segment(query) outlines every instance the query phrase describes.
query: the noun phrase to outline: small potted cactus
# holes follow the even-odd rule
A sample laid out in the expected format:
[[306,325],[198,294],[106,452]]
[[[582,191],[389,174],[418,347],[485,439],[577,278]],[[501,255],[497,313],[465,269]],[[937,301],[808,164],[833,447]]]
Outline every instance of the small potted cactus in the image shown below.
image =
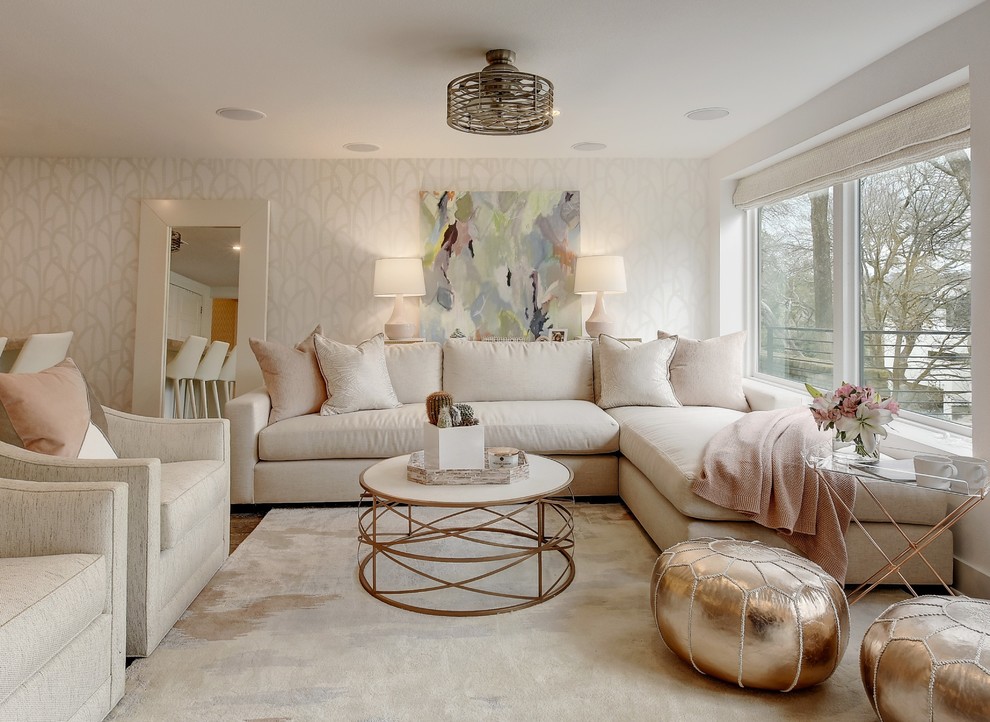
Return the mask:
[[423,425],[424,459],[426,469],[485,469],[484,431],[469,404],[454,403],[453,397],[447,392],[437,390],[426,398],[427,421]]

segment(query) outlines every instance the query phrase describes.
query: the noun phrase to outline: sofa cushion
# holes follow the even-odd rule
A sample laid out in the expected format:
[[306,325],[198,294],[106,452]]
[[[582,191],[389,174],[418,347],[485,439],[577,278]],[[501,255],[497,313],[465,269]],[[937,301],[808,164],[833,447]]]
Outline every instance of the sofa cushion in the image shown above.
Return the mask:
[[[746,516],[706,501],[689,490],[691,483],[700,472],[705,447],[717,431],[743,416],[742,412],[716,407],[683,407],[677,408],[625,407],[608,411],[621,424],[620,450],[681,513],[691,518],[711,520],[747,520]],[[946,495],[928,493],[913,486],[881,481],[864,480],[869,493],[858,487],[854,513],[861,522],[888,522],[887,517],[870,495],[875,496],[892,514],[898,523],[935,524],[945,516]],[[799,458],[795,463],[804,464]]]
[[58,653],[63,647],[84,630],[109,607],[106,563],[102,555],[86,554],[61,555],[18,558],[0,558],[0,646],[3,655],[0,664],[0,700],[5,699]]
[[677,338],[677,343],[670,364],[670,380],[679,402],[686,406],[714,406],[743,411],[750,411],[742,386],[743,356],[746,335],[744,331],[706,340],[697,340],[669,335],[663,331],[658,331],[658,338]]
[[680,406],[669,381],[669,365],[676,343],[675,339],[657,339],[644,344],[628,345],[603,333],[599,338],[599,370],[601,378],[598,405],[605,409],[621,406]]
[[705,446],[715,433],[742,416],[743,412],[715,407],[629,407],[612,409],[608,411],[621,425],[620,450],[683,515],[700,519],[743,520],[747,517],[704,500],[690,491],[690,483],[699,474]]
[[253,338],[249,338],[249,344],[259,363],[271,401],[269,423],[275,423],[285,418],[317,412],[327,399],[326,386],[318,365],[314,341],[315,336],[322,333],[322,326],[318,325],[311,334],[293,348],[276,342]]
[[385,458],[422,449],[422,425],[426,420],[425,403],[405,405],[396,409],[360,411],[340,415],[324,416],[312,415],[287,419],[263,429],[259,435],[259,459],[270,461],[347,458]]
[[619,427],[615,420],[590,401],[568,400],[519,402],[499,401],[473,403],[475,414],[485,429],[485,445],[512,447],[539,454],[595,454],[616,452],[619,448]]
[[443,345],[434,342],[393,344],[385,346],[385,357],[389,376],[398,401],[403,404],[414,403],[422,403],[429,394],[442,388]]
[[171,549],[181,541],[188,531],[198,525],[221,501],[226,493],[227,479],[224,462],[215,460],[200,460],[165,463],[161,465],[161,550]]
[[342,414],[357,411],[395,408],[400,405],[391,382],[385,358],[384,334],[379,334],[353,346],[318,335],[314,339],[320,370],[326,382],[327,400],[319,410],[322,415]]
[[529,401],[576,400],[593,401],[592,344],[586,340],[547,343],[529,342],[488,342],[449,339],[443,348],[443,388],[458,402],[502,401],[523,400]]

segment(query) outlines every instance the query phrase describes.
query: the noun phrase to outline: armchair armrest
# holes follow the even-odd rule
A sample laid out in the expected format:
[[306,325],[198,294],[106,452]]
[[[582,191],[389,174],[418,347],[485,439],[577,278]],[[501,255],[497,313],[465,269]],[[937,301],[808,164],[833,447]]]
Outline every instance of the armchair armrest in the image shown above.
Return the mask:
[[807,398],[800,393],[778,387],[749,378],[744,378],[742,383],[744,392],[751,409],[755,411],[779,409],[807,404]]
[[271,410],[271,400],[264,386],[228,401],[225,413],[230,422],[231,456],[230,467],[231,489],[231,503],[254,503],[254,469],[259,460],[258,437],[261,431],[267,426]]
[[229,440],[229,425],[227,419],[167,419],[134,415],[104,407],[111,444],[122,458],[157,458],[163,463],[196,460],[214,460],[223,461],[228,458]]
[[[151,582],[158,578],[161,531],[161,462],[157,459],[76,459],[39,454],[0,442],[0,478],[18,479],[33,483],[40,482],[63,482],[69,486],[99,482],[124,482],[127,486],[127,562],[128,570],[126,582],[128,609],[150,608],[155,595]],[[128,625],[128,637],[147,635],[145,630],[136,630],[135,625]]]

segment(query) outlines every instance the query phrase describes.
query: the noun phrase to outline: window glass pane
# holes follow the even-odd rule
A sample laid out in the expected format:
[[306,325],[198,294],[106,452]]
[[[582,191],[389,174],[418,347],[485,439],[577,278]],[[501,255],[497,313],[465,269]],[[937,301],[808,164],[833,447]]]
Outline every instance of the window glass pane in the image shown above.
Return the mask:
[[894,397],[904,409],[971,426],[970,305],[970,164],[968,149],[864,178],[860,184],[862,381]]
[[761,207],[759,214],[759,372],[789,380],[810,383],[820,388],[830,388],[832,384],[833,346],[832,335],[832,202],[831,189]]

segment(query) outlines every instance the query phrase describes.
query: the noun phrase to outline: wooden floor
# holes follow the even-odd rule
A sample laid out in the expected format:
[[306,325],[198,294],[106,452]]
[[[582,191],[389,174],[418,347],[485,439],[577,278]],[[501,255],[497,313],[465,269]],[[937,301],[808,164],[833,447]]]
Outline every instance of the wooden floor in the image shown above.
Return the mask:
[[230,517],[230,552],[233,552],[256,527],[269,509],[265,508],[264,509],[245,511],[232,511]]

